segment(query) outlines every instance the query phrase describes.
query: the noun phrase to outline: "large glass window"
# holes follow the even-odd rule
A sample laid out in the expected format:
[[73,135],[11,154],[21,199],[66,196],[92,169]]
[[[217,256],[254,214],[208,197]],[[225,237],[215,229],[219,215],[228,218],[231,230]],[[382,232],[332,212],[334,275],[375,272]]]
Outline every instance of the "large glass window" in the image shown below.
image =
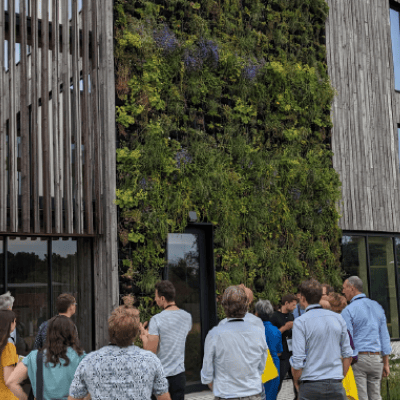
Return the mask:
[[346,274],[346,277],[355,276],[359,276],[365,284],[364,285],[364,292],[368,295],[367,263],[365,237],[355,236],[343,236],[342,241],[342,246],[343,268]]
[[[69,293],[74,296],[78,304],[76,313],[72,318],[77,326],[81,344],[88,353],[93,347],[93,329],[92,325],[93,315],[92,290],[92,242],[90,238],[83,238],[77,239],[71,238],[57,239],[21,237],[0,238],[0,294],[8,289],[15,298],[14,309],[17,316],[17,350],[19,355],[25,355],[31,351],[39,328],[42,322],[57,314],[55,303],[57,296],[62,293]],[[3,253],[3,243],[7,251]],[[4,281],[7,274],[7,282]]]
[[390,11],[390,17],[391,33],[392,45],[393,63],[394,67],[395,87],[396,90],[400,90],[400,14],[398,10],[391,8]]
[[17,349],[19,354],[24,355],[30,352],[33,348],[35,338],[40,324],[48,319],[50,315],[49,311],[48,282],[48,244],[47,240],[24,238],[16,238],[8,237],[7,259],[8,273],[8,288],[15,298],[14,309],[17,315]]
[[342,266],[345,273],[345,278],[354,275],[360,276],[364,284],[364,291],[368,297],[378,302],[384,309],[387,320],[388,328],[391,338],[400,338],[399,312],[400,290],[399,280],[400,278],[400,238],[393,235],[352,235],[348,234],[342,237]]
[[390,237],[368,237],[368,241],[370,265],[371,298],[379,302],[385,310],[389,332],[392,337],[399,338],[399,326],[397,300],[395,267],[393,247],[393,239]]

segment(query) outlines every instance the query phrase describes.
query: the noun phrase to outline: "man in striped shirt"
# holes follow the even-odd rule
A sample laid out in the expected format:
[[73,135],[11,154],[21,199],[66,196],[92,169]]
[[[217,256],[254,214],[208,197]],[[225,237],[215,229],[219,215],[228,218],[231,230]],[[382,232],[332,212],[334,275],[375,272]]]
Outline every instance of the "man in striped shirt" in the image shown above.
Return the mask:
[[166,280],[157,283],[155,287],[155,300],[157,305],[164,310],[151,318],[148,331],[145,329],[146,323],[141,327],[141,337],[144,349],[149,350],[156,354],[160,360],[169,384],[169,392],[172,400],[184,400],[184,395],[186,382],[184,361],[186,337],[192,328],[192,318],[189,313],[177,307],[175,301],[176,290],[170,281]]

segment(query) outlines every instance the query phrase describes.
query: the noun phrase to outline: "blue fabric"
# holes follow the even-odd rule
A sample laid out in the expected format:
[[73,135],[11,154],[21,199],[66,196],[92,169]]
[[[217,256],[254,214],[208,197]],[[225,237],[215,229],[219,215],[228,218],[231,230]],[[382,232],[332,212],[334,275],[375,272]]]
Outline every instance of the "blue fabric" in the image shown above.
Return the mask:
[[365,294],[359,294],[353,298],[348,306],[340,313],[346,322],[349,331],[353,339],[355,347],[354,356],[361,351],[378,352],[382,352],[382,355],[389,355],[393,349],[391,349],[390,336],[387,328],[386,317],[384,311],[381,305],[375,301],[367,298]]
[[[268,321],[263,322],[265,329],[266,341],[271,355],[275,365],[279,375],[280,368],[280,360],[278,354],[283,351],[282,340],[282,335],[278,328]],[[278,374],[278,377],[265,383],[264,386],[266,396],[266,400],[276,400],[279,388],[280,378]]]
[[[67,350],[67,355],[70,361],[68,366],[64,365],[65,361],[61,359],[61,365],[59,364],[54,367],[54,365],[50,363],[46,367],[45,360],[45,355],[44,358],[43,370],[44,390],[44,400],[59,399],[67,399],[69,392],[70,386],[73,380],[75,372],[82,359],[84,359],[85,355],[79,356],[70,346]],[[37,367],[36,358],[38,350],[33,350],[28,356],[24,358],[22,362],[28,369],[28,375],[32,385],[34,395],[36,396],[36,383]]]
[[213,387],[214,397],[231,398],[245,397],[260,394],[262,390],[262,385],[261,376],[265,367],[268,347],[265,338],[265,331],[251,323],[243,321],[235,321],[229,322],[229,319],[226,323],[218,325],[209,332],[205,340],[203,366],[201,372],[201,380],[203,384],[213,383]]
[[295,319],[304,314],[306,311],[305,309],[301,308],[300,304],[298,304],[294,310],[293,313],[293,315]]
[[350,341],[345,320],[338,314],[332,311],[324,309],[318,304],[314,304],[308,306],[304,315],[295,319],[293,329],[293,354],[290,360],[291,366],[297,370],[302,370],[301,380],[343,379],[343,367],[341,357],[347,358],[352,356],[353,351],[350,345]]

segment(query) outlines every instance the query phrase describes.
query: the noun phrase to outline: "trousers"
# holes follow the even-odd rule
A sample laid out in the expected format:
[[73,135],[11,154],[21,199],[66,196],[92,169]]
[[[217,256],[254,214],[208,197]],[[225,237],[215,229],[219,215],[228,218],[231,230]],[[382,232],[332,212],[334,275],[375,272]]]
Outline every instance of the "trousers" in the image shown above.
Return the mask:
[[[280,359],[280,363],[279,380],[280,380],[278,389],[278,393],[280,392],[282,385],[283,381],[285,378],[287,374],[289,374],[289,378],[293,379],[290,362],[289,359]],[[297,391],[293,382],[293,388],[295,396],[294,397],[295,400],[297,399]]]
[[358,362],[352,366],[355,380],[356,382],[359,398],[365,400],[381,400],[382,398],[380,393],[383,368],[383,363],[381,355],[358,354]]
[[299,396],[299,400],[346,400],[347,398],[345,390],[342,381],[335,380],[329,379],[324,380],[314,381],[309,381],[300,384]]
[[172,376],[167,377],[167,378],[169,385],[169,391],[171,398],[171,400],[184,400],[185,389],[186,383],[186,377],[185,372],[182,372],[182,373]]

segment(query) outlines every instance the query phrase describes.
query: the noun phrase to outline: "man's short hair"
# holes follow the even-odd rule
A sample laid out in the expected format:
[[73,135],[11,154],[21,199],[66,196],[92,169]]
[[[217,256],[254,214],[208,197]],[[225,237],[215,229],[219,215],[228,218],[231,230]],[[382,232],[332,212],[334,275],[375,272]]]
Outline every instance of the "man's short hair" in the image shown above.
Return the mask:
[[11,294],[9,291],[2,295],[0,295],[0,310],[12,310],[14,301],[15,300],[13,296],[11,296]]
[[62,293],[57,297],[56,302],[56,307],[57,311],[59,314],[63,314],[67,312],[67,311],[71,305],[75,304],[76,300],[71,294],[66,293]]
[[171,302],[175,300],[176,292],[174,285],[168,280],[164,280],[157,283],[156,282],[155,288],[157,291],[159,297],[160,297],[164,296],[167,302]]
[[255,305],[255,311],[260,319],[263,321],[269,321],[272,314],[273,314],[274,310],[272,305],[270,301],[268,300],[259,300]]
[[352,276],[347,279],[347,284],[351,286],[354,286],[359,292],[363,292],[363,283],[361,279],[357,276]]
[[139,311],[135,308],[120,306],[114,310],[108,320],[108,324],[109,338],[111,343],[116,345],[120,347],[127,347],[133,344],[134,340],[139,332],[140,321],[139,316]]
[[243,318],[248,310],[248,298],[244,289],[240,286],[229,286],[225,291],[223,295],[222,301],[222,305],[226,314],[227,318]]
[[300,286],[300,293],[305,297],[308,304],[318,304],[322,297],[322,286],[317,280],[313,279],[311,279],[304,281]]
[[293,294],[285,294],[281,299],[281,304],[283,307],[286,303],[286,302],[290,303],[294,301],[298,302],[298,298]]

